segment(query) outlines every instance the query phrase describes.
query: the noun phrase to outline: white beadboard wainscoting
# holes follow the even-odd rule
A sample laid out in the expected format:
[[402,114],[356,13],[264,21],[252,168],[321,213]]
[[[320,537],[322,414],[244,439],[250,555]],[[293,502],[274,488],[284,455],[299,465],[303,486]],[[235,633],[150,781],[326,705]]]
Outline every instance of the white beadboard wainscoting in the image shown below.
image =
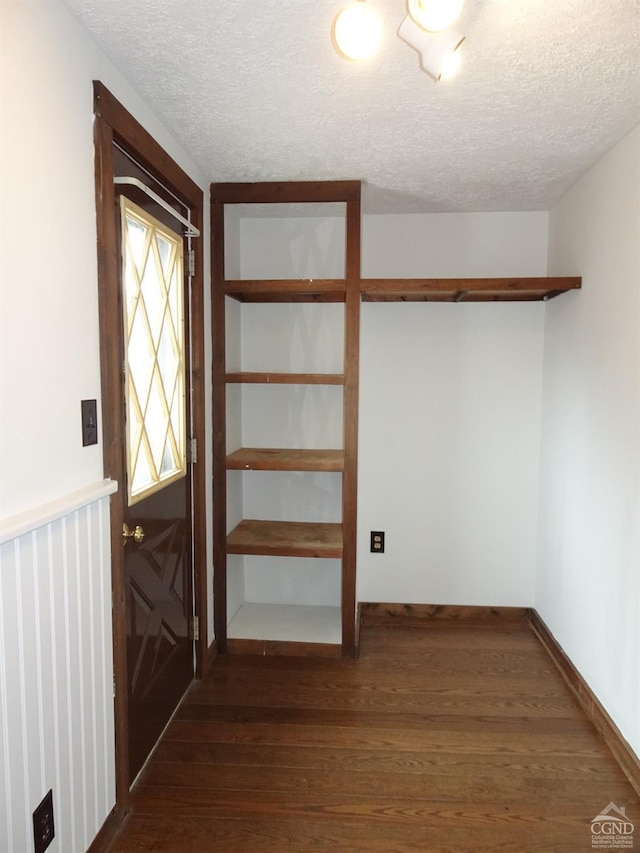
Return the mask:
[[33,851],[33,811],[50,788],[53,792],[55,838],[48,849],[53,853],[80,853],[90,845],[115,803],[115,785],[109,496],[117,487],[113,481],[103,482],[0,525],[0,852]]

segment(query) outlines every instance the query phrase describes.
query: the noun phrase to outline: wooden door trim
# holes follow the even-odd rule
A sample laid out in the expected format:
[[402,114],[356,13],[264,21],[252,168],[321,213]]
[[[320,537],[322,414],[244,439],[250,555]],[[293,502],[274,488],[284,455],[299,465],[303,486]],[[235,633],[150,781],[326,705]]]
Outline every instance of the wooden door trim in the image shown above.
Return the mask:
[[[102,393],[103,453],[104,475],[115,478],[123,468],[124,446],[118,431],[124,416],[119,377],[122,359],[118,334],[119,310],[116,283],[119,273],[114,214],[113,153],[114,142],[176,195],[190,211],[191,221],[202,233],[203,213],[203,192],[197,185],[99,81],[94,81],[94,127],[99,306]],[[191,285],[191,327],[187,329],[191,346],[192,364],[191,377],[193,434],[199,447],[199,463],[192,466],[194,559],[193,574],[195,613],[199,620],[199,638],[196,644],[196,677],[202,677],[207,664],[207,613],[205,445],[203,237],[194,240],[195,270]],[[128,735],[126,673],[126,605],[122,545],[120,531],[124,513],[124,491],[121,487],[111,498],[111,534],[115,695],[116,810],[122,814],[129,808]]]

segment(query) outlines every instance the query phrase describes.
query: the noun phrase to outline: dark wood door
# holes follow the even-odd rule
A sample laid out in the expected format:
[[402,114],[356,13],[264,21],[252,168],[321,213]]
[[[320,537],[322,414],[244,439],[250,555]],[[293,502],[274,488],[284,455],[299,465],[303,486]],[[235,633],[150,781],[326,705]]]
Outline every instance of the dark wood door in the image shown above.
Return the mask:
[[193,676],[193,652],[189,629],[192,610],[192,592],[186,496],[183,483],[176,483],[129,509],[129,529],[142,526],[145,536],[142,542],[128,541],[125,547],[125,572],[127,591],[128,632],[127,643],[129,725],[129,758],[130,780],[134,780],[178,704]]
[[129,750],[129,779],[134,781],[194,675],[194,651],[191,627],[193,614],[191,496],[190,467],[186,459],[188,428],[188,348],[186,321],[188,289],[185,274],[183,239],[170,215],[139,190],[129,187],[117,194],[121,257],[121,282],[124,421],[122,427],[125,501],[123,539],[127,620],[127,674]]

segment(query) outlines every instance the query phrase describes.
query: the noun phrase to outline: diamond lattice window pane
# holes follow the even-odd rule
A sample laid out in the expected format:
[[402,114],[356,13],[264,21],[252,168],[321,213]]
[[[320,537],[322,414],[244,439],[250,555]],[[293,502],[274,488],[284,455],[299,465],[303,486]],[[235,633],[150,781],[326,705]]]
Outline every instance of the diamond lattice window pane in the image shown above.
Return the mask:
[[158,349],[158,364],[164,388],[169,404],[171,403],[180,365],[179,356],[174,347],[174,340],[170,330],[169,324],[165,323]]
[[169,271],[172,258],[172,244],[158,233],[156,236],[156,242],[161,268],[166,281],[169,277]]
[[141,305],[140,309],[136,312],[131,329],[128,346],[127,360],[132,380],[141,408],[145,409],[154,363],[154,350]]
[[161,474],[165,474],[169,472],[175,468],[176,462],[172,449],[169,442],[167,441],[163,457],[161,468]]
[[136,449],[143,436],[143,419],[142,408],[139,403],[135,389],[131,382],[129,385],[129,397],[127,403],[127,410],[130,414],[128,427],[131,439],[131,446]]
[[145,413],[145,429],[151,449],[153,461],[158,472],[161,468],[161,464],[167,432],[169,417],[164,399],[164,395],[159,374],[155,374],[151,385],[147,409]]
[[148,249],[147,242],[147,237],[149,230],[140,220],[132,216],[126,215],[126,237],[129,249],[128,254],[129,261],[134,265],[139,278],[142,274]]
[[155,482],[150,469],[148,457],[144,447],[142,445],[136,459],[133,474],[131,488],[134,494],[148,488]]
[[126,262],[124,270],[124,299],[126,302],[126,312],[129,317],[133,316],[137,299],[139,298],[139,283],[132,264]]
[[[184,443],[184,430],[177,413],[178,413],[180,406],[174,405],[171,411],[171,431],[175,442],[179,449]],[[182,397],[182,394],[178,395]]]
[[162,278],[156,265],[156,257],[151,255],[149,259],[141,285],[141,292],[149,323],[149,327],[154,345],[156,344],[160,336],[166,303],[166,293]]
[[127,471],[129,504],[133,503],[186,473],[185,433],[186,428],[183,285],[183,264],[182,241],[180,237],[126,199],[122,198],[123,248],[123,307],[126,351],[125,364],[127,395]]
[[146,256],[146,248],[148,229],[138,221],[127,215],[125,236],[126,244],[126,249],[124,253],[124,297],[127,304],[126,308],[128,316],[132,317],[140,292],[140,277],[144,268],[144,260]]

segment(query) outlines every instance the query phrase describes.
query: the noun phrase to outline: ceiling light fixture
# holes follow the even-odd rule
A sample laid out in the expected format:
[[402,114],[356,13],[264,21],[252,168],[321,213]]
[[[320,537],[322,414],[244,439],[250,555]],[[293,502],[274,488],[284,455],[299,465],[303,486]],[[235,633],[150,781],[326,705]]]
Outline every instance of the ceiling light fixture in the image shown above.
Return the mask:
[[375,53],[379,43],[381,34],[380,22],[375,12],[362,0],[356,2],[343,8],[334,19],[332,29],[332,36],[334,45],[339,53],[345,58],[352,60],[366,59]]
[[460,49],[465,40],[465,36],[453,29],[440,32],[428,32],[415,23],[411,16],[407,15],[403,20],[398,31],[398,36],[420,54],[420,67],[435,80],[439,81],[453,76],[459,64],[460,58]]
[[[398,29],[398,36],[420,54],[420,68],[436,81],[451,78],[460,66],[461,53],[460,49],[466,37],[451,27],[461,11],[464,0],[406,0],[407,12]],[[378,47],[381,33],[380,22],[375,12],[362,0],[358,0],[343,8],[334,18],[332,26],[332,38],[335,49],[342,57],[351,60],[360,60],[370,57]]]
[[407,0],[407,6],[408,12],[414,22],[424,29],[433,32],[439,32],[448,28],[456,21],[460,14],[463,4],[463,0]]

